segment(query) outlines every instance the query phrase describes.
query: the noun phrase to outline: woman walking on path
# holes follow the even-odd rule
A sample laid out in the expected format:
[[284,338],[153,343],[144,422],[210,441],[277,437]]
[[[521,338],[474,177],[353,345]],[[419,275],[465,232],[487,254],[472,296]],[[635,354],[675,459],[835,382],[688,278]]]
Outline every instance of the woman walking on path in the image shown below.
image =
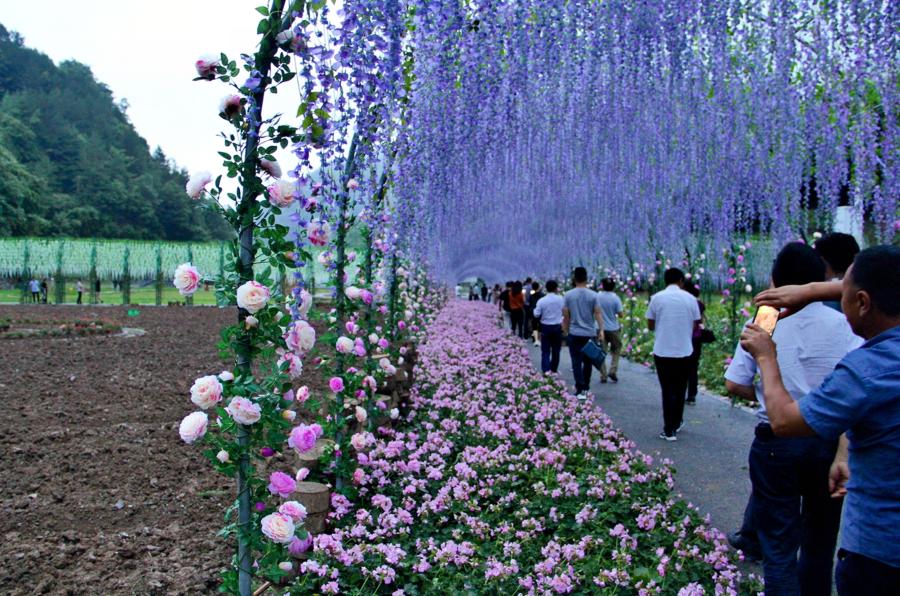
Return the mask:
[[535,314],[537,304],[545,295],[541,290],[540,282],[534,281],[531,286],[532,290],[528,298],[528,311],[531,334],[535,347],[540,346],[540,320],[539,316]]
[[692,283],[685,284],[685,290],[696,298],[701,316],[701,325],[693,330],[692,337],[692,346],[693,350],[689,362],[689,371],[687,397],[685,403],[689,405],[696,405],[696,397],[698,393],[698,383],[699,365],[702,349],[701,335],[706,323],[705,314],[705,305],[699,297],[699,289]]
[[559,365],[562,340],[562,327],[564,300],[557,292],[558,286],[556,280],[548,280],[546,284],[547,294],[541,297],[536,303],[534,311],[535,321],[540,321],[541,369],[543,373],[551,372],[556,373]]
[[524,327],[525,319],[525,297],[521,281],[515,281],[512,286],[509,296],[509,308],[511,328],[514,334],[521,338],[526,339]]

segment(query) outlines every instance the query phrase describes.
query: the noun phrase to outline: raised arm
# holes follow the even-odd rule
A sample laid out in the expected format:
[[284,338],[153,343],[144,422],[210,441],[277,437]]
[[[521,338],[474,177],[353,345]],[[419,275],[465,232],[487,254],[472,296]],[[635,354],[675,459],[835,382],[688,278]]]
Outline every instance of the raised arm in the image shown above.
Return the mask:
[[783,309],[780,318],[788,316],[798,311],[811,302],[830,300],[840,300],[842,291],[842,281],[830,281],[828,282],[815,282],[803,285],[787,285],[776,288],[770,288],[761,292],[755,296],[754,301],[758,306],[765,305]]

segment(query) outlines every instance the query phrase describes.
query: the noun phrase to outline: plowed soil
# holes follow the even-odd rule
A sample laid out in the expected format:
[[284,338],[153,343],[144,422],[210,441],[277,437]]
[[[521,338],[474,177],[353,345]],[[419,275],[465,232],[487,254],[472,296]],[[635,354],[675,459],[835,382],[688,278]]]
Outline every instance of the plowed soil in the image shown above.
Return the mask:
[[[234,309],[141,307],[138,317],[129,317],[125,307],[0,306],[0,318],[73,320],[96,318],[146,330],[145,335],[0,340],[0,508],[0,594],[193,594],[216,592],[219,571],[231,558],[232,546],[214,535],[223,524],[222,514],[235,497],[231,481],[214,473],[198,448],[185,445],[178,436],[178,423],[193,408],[188,393],[194,378],[231,367],[219,360],[216,347],[221,327],[233,321]],[[318,389],[323,383],[311,366],[300,381]]]

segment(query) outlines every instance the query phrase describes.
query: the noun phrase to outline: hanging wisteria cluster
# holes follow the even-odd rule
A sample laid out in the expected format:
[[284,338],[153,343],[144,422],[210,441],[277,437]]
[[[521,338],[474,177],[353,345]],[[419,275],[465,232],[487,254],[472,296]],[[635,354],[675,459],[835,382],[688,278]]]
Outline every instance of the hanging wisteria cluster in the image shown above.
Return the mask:
[[406,125],[404,158],[398,183],[400,226],[414,248],[447,277],[478,275],[491,279],[527,272],[552,272],[579,262],[652,262],[659,250],[679,255],[700,245],[717,254],[736,236],[764,233],[779,241],[794,238],[812,228],[830,229],[836,206],[847,203],[866,216],[869,228],[881,242],[896,234],[900,106],[897,95],[900,4],[886,0],[792,1],[727,0],[593,1],[546,2],[538,0],[430,0],[410,3],[414,21],[415,82]]

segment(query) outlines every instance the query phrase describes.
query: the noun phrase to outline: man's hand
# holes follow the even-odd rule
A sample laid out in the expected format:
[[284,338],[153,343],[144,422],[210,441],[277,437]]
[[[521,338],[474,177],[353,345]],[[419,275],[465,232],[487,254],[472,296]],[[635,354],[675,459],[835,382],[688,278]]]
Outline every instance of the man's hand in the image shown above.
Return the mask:
[[847,494],[846,484],[850,477],[850,469],[847,461],[836,459],[831,465],[829,473],[829,490],[832,498],[841,498]]
[[779,318],[784,318],[793,314],[812,302],[824,300],[841,300],[841,281],[832,281],[830,282],[815,282],[804,285],[788,285],[764,290],[754,297],[754,302],[759,306],[764,305],[782,309]]
[[751,323],[744,328],[740,338],[740,346],[749,353],[758,361],[762,358],[770,357],[774,361],[777,355],[776,346],[767,332],[758,325]]

